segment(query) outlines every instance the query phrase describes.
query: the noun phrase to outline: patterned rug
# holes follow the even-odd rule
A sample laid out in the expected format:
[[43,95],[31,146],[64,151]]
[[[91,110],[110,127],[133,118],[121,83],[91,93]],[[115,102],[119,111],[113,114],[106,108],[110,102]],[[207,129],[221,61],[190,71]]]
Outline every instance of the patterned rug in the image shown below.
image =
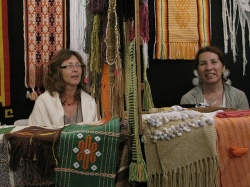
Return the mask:
[[166,59],[181,59],[190,60],[194,59],[196,53],[199,48],[209,44],[210,42],[210,4],[209,0],[189,0],[185,1],[181,0],[155,0],[155,29],[156,33],[154,51],[154,58],[163,60]]
[[42,86],[43,78],[48,70],[48,63],[55,52],[65,47],[66,45],[66,32],[65,25],[66,27],[65,14],[65,0],[45,0],[41,1],[29,0],[24,0],[24,19],[25,53],[25,85],[27,88],[38,89]]
[[58,145],[57,155],[59,164],[55,169],[55,184],[59,186],[93,186],[97,187],[110,186],[114,186],[115,184],[116,171],[117,167],[119,143],[120,129],[120,121],[117,117],[117,119],[113,119],[103,125],[99,126],[93,126],[89,125],[85,126],[72,124],[64,128],[61,133],[60,141]]

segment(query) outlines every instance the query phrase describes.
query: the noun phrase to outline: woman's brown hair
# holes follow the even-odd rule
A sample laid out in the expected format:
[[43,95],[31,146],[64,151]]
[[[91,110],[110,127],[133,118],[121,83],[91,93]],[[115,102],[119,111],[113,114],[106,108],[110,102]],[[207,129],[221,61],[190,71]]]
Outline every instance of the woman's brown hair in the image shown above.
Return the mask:
[[84,82],[84,74],[86,67],[81,56],[78,52],[72,50],[66,49],[62,49],[56,53],[52,58],[49,65],[49,68],[47,76],[45,76],[44,85],[45,90],[48,91],[53,97],[54,92],[58,92],[60,96],[61,97],[65,90],[65,84],[62,78],[61,69],[60,67],[63,62],[67,60],[72,56],[75,56],[82,65],[82,71],[81,80],[79,84],[77,85],[77,89],[75,97],[76,100],[80,99],[80,96],[81,90],[85,90],[86,88],[86,86]]

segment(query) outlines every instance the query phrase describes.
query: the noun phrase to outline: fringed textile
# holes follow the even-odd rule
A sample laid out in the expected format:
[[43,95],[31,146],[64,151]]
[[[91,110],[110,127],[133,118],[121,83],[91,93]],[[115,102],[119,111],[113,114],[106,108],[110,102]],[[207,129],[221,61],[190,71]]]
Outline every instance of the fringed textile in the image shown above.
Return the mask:
[[88,125],[84,126],[80,125],[72,124],[64,128],[61,133],[60,142],[58,145],[58,158],[59,164],[57,168],[55,168],[55,182],[56,186],[79,186],[80,183],[84,186],[93,186],[97,187],[110,186],[114,186],[115,182],[116,172],[116,166],[118,158],[118,151],[120,131],[120,120],[117,118],[111,120],[104,124],[100,126],[96,126]]
[[108,64],[104,64],[102,74],[102,83],[101,81],[102,89],[101,97],[102,109],[102,116],[105,121],[109,121],[111,119],[110,102],[110,87],[109,72],[109,68]]
[[35,185],[35,186],[43,184],[48,185],[53,183],[53,179],[54,175],[53,170],[57,163],[57,159],[55,153],[54,147],[57,141],[59,141],[60,133],[61,129],[52,130],[39,127],[35,126],[31,126],[15,132],[5,133],[3,138],[10,144],[9,152],[10,156],[9,165],[10,169],[14,172],[22,168],[22,178],[26,185]]
[[65,36],[66,38],[65,19],[65,0],[46,0],[42,1],[28,0],[23,0],[24,18],[24,27],[25,47],[24,45],[25,53],[25,85],[27,88],[38,89],[42,86],[44,76],[48,73],[48,64],[55,52],[65,47],[66,43]]
[[144,110],[148,110],[154,107],[154,106],[151,90],[150,85],[147,78],[148,59],[148,55],[146,55],[148,50],[148,46],[144,41],[143,43],[143,84],[144,82],[143,98],[142,109]]
[[9,50],[9,46],[8,27],[8,1],[6,0],[1,0],[0,3],[0,51],[0,103],[4,106],[10,106],[10,67]]
[[197,1],[191,0],[185,1],[177,0],[155,0],[155,13],[156,33],[154,51],[154,59],[178,59],[193,60],[195,57],[195,55],[200,46],[206,45],[210,43],[210,17],[209,0],[201,0]]
[[0,131],[0,174],[1,172],[0,178],[0,182],[1,186],[19,186],[24,185],[22,181],[23,181],[21,175],[22,171],[20,167],[20,169],[15,171],[16,172],[10,171],[9,166],[9,159],[8,142],[6,141],[4,141],[3,137],[4,133],[9,133],[15,127],[13,126],[7,126],[9,127],[1,128]]
[[129,180],[128,182],[129,176],[129,166],[131,159],[130,161],[131,149],[130,151],[131,140],[129,130],[128,120],[122,120],[121,123],[120,144],[119,142],[119,164],[116,176],[116,182],[115,187],[125,187],[129,186]]
[[[88,3],[89,3],[89,0],[76,0],[72,1],[69,1],[70,5],[70,12],[69,10],[70,18],[70,49],[73,50],[77,51],[81,55],[86,66],[88,66],[89,56],[89,51],[86,51],[86,38],[87,22],[88,24],[87,17],[87,12],[86,8]],[[89,73],[87,67],[86,69],[85,76],[85,80],[88,80],[88,77]]]
[[139,122],[138,99],[138,89],[137,85],[136,62],[136,55],[135,40],[133,40],[130,44],[127,53],[125,69],[126,84],[125,85],[125,92],[126,106],[128,119],[130,130],[131,133],[133,137],[132,146],[132,159],[131,163],[129,167],[129,181],[134,181],[143,182],[147,181],[148,178],[147,174],[146,165],[142,155],[139,134]]
[[248,38],[247,38],[245,33],[246,31],[246,27],[245,29],[246,25],[249,33],[250,31],[250,17],[249,10],[250,12],[249,4],[249,0],[237,0],[233,1],[229,0],[222,0],[222,18],[223,22],[224,42],[224,51],[227,55],[229,46],[228,42],[230,39],[230,48],[232,52],[233,56],[233,61],[235,62],[238,60],[236,59],[237,53],[237,43],[236,41],[238,30],[239,25],[241,29],[242,51],[243,63],[243,76],[246,75],[245,72],[245,68],[248,61],[247,62],[246,53],[246,37],[250,43],[250,34],[248,34]]
[[206,116],[199,112],[189,110],[187,111],[176,111],[162,112],[150,114],[143,114],[142,118],[144,126],[144,133],[143,137],[149,178],[148,182],[148,186],[153,187],[159,187],[164,186],[173,187],[180,186],[184,187],[193,186],[200,186],[205,187],[218,186],[218,180],[217,176],[218,172],[218,162],[216,148],[216,133],[212,118],[208,116]]
[[100,36],[101,20],[101,16],[99,15],[95,15],[94,18],[93,22],[93,26],[91,36],[91,49],[90,66],[90,70],[91,72],[95,72],[100,73],[102,68],[101,57],[101,44],[100,40],[101,34]]
[[149,17],[148,6],[148,0],[140,0],[139,8],[140,28],[140,35],[144,42],[147,43],[148,43],[149,39],[150,39],[149,36],[149,22],[148,15]]
[[250,133],[249,135],[250,129],[249,124],[250,120],[250,116],[246,116],[244,117],[215,118],[215,125],[217,133],[218,138],[217,139],[217,147],[219,163],[219,172],[220,186],[232,187],[239,186],[249,186],[250,182],[250,139]]
[[90,5],[90,13],[94,15],[99,14],[99,15],[106,14],[108,7],[108,1],[110,0],[88,0]]
[[120,34],[119,30],[118,19],[116,11],[116,0],[109,0],[108,16],[106,32],[106,36],[105,40],[106,44],[106,62],[110,65],[112,65],[116,63],[119,58],[120,60]]

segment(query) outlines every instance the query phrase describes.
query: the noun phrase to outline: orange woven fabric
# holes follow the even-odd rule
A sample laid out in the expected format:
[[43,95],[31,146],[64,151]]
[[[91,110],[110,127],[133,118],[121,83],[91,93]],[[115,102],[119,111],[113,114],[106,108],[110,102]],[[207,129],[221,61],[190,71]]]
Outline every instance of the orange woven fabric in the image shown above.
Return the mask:
[[220,186],[227,187],[245,187],[250,186],[250,127],[250,116],[240,117],[221,118],[215,117],[215,124],[217,135],[217,148],[219,163],[219,170]]
[[155,17],[156,33],[154,51],[154,59],[186,59],[191,60],[195,58],[195,55],[200,46],[205,46],[210,44],[210,8],[209,0],[203,0],[195,1],[189,0],[185,1],[179,0],[155,0]]

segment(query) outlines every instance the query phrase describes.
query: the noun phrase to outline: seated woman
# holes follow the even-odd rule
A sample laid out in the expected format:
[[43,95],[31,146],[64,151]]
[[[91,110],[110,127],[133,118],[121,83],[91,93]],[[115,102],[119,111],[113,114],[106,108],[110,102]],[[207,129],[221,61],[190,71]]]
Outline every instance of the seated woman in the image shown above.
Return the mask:
[[226,69],[225,64],[224,56],[222,52],[218,47],[214,46],[206,46],[208,47],[201,48],[198,52],[196,56],[195,62],[195,68],[201,81],[200,81],[199,85],[195,87],[188,92],[182,96],[180,103],[181,105],[196,104],[204,103],[207,105],[215,107],[222,107],[238,109],[249,109],[249,104],[246,96],[244,92],[226,83],[225,82],[223,74]]
[[49,66],[49,71],[45,79],[44,84],[45,92],[36,99],[34,107],[32,112],[28,120],[29,126],[52,126],[54,127],[72,123],[78,123],[82,122],[86,123],[90,123],[98,120],[97,115],[97,108],[96,103],[94,98],[84,91],[86,85],[85,85],[83,80],[84,78],[85,66],[83,62],[82,58],[79,53],[67,49],[63,49],[56,53],[56,55],[52,59]]

